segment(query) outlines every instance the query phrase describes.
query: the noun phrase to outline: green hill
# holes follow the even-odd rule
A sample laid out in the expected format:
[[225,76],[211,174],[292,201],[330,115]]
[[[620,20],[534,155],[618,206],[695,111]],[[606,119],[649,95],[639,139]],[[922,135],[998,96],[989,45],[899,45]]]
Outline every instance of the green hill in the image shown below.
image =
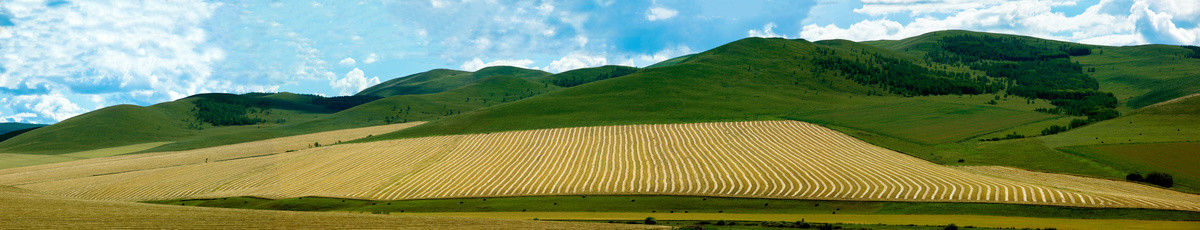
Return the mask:
[[27,132],[0,143],[0,153],[55,154],[152,142],[174,142],[155,150],[174,150],[204,147],[320,131],[316,129],[305,130],[287,127],[288,125],[314,119],[338,111],[313,103],[324,97],[285,93],[269,94],[256,93],[243,95],[223,94],[202,94],[150,106],[120,105],[105,108],[80,115],[55,124]]
[[561,73],[533,79],[533,80],[550,84],[562,87],[570,87],[597,81],[624,76],[637,72],[639,69],[634,67],[608,65],[600,67],[585,68],[567,71]]
[[[945,110],[958,111],[947,116],[915,118],[950,124],[957,120],[993,118],[998,125],[975,128],[942,138],[937,138],[934,142],[958,140],[1008,127],[1055,117],[1034,112],[1026,102],[989,105],[971,98],[964,99],[953,96],[906,97],[898,94],[952,94],[957,90],[985,91],[991,81],[962,80],[958,75],[970,74],[963,69],[933,67],[903,54],[876,48],[862,49],[863,45],[830,46],[795,40],[748,38],[691,56],[685,61],[673,65],[646,69],[626,76],[594,82],[537,96],[524,100],[449,117],[407,130],[378,138],[392,138],[433,135],[580,126],[626,124],[781,119],[794,116],[809,116],[897,103],[913,102],[935,111]],[[857,71],[861,68],[879,68],[879,66],[893,67],[891,71],[880,72],[937,83],[958,84],[962,87],[939,90],[930,88],[931,84],[878,81]],[[892,133],[898,136],[923,136],[926,131],[882,125],[879,131]],[[865,113],[828,120],[823,123],[854,123],[861,119],[870,119]],[[884,108],[885,112],[906,113],[904,108]],[[891,124],[907,123],[902,121],[879,121]]]
[[468,72],[455,70],[437,69],[390,80],[368,88],[355,95],[370,95],[382,97],[386,97],[399,95],[426,94],[442,92],[452,89],[458,88],[487,77],[494,76],[511,76],[521,78],[534,78],[547,76],[552,74],[538,70],[534,70],[508,66],[495,66],[481,69],[475,72]]
[[378,125],[383,124],[433,120],[446,116],[457,114],[495,105],[515,101],[561,88],[556,86],[511,76],[490,76],[461,87],[438,93],[426,94],[393,96],[374,101],[339,112],[323,118],[296,124],[295,127],[344,127],[354,125]]
[[[1057,139],[1131,119],[1148,119],[1129,108],[1130,91],[1110,90],[1111,81],[1097,77],[1101,70],[1091,71],[1087,60],[1105,60],[1117,47],[1093,46],[1019,36],[947,30],[902,40],[858,43],[844,40],[818,41],[748,38],[684,58],[676,63],[645,69],[623,77],[602,80],[535,96],[527,99],[450,116],[406,130],[359,141],[438,135],[565,127],[629,124],[788,119],[820,123],[876,144],[941,164],[958,165],[1002,165],[1034,170],[1121,179],[1130,168],[1066,151]],[[1135,134],[1116,132],[1125,137]]]

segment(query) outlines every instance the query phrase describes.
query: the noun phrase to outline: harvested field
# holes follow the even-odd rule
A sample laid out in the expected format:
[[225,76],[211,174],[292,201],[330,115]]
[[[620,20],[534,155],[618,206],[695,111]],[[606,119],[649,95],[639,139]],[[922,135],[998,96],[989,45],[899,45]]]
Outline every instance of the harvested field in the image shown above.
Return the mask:
[[[469,135],[428,137],[323,147],[266,156],[101,175],[52,176],[33,181],[0,174],[0,183],[56,195],[106,200],[150,200],[244,196],[277,197],[320,196],[383,200],[464,197],[595,194],[643,194],[882,201],[1015,203],[1088,207],[1109,207],[1200,210],[1200,196],[1121,182],[1048,174],[1024,174],[1020,170],[945,167],[875,146],[820,126],[796,121],[766,121],[687,124],[614,126],[552,129]],[[103,164],[114,167],[141,162],[114,159]],[[1072,184],[1045,183],[1051,179]]]
[[18,168],[0,169],[0,180],[6,185],[15,185],[45,181],[129,172],[144,170],[223,161],[282,153],[310,148],[316,143],[325,145],[391,132],[421,124],[421,122],[406,123],[340,130],[270,139],[201,149],[172,152],[160,152],[87,159],[51,164],[38,165]]
[[113,201],[79,200],[36,194],[0,186],[0,217],[0,228],[5,229],[446,229],[450,228],[457,229],[640,229],[653,228],[657,226],[515,220],[484,219],[453,217],[437,217],[414,215],[388,215],[366,214],[275,211],[228,209],[156,205]]

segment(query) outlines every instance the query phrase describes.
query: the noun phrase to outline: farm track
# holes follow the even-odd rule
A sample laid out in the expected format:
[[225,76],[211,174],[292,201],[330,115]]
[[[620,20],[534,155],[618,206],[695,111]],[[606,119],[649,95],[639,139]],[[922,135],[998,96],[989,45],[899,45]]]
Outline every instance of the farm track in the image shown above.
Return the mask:
[[[180,165],[94,176],[95,172],[46,175],[35,180],[13,175],[27,173],[20,168],[0,173],[0,183],[50,194],[81,198],[113,200],[149,200],[251,196],[274,198],[318,196],[382,200],[471,197],[602,194],[641,194],[875,201],[976,202],[1095,207],[1143,208],[1200,211],[1200,196],[1123,182],[1026,171],[1000,167],[945,167],[879,147],[817,125],[793,121],[739,122],[566,128],[482,134],[428,137],[330,146],[271,155],[209,163]],[[148,161],[136,155],[97,159],[101,168],[136,168]],[[87,165],[69,165],[65,168],[86,171]],[[42,167],[32,171],[53,172],[55,167]]]

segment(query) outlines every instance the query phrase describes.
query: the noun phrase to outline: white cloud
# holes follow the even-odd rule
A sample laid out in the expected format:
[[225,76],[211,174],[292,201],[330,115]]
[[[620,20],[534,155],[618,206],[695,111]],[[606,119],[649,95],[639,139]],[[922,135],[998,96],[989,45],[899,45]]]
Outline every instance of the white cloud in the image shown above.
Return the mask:
[[431,0],[430,2],[433,7],[436,8],[441,8],[446,7],[449,3],[443,0]]
[[[653,54],[647,55],[639,55],[635,58],[641,61],[639,66],[646,66],[650,65],[673,58],[694,53],[689,47],[682,45],[677,46],[665,48]],[[622,63],[628,63],[627,61]]]
[[346,66],[355,66],[357,62],[356,61],[355,59],[348,57],[347,57],[338,62],[340,63],[339,64]]
[[479,58],[474,58],[473,60],[465,62],[460,66],[460,69],[466,71],[476,71],[483,68],[487,67],[496,66],[511,66],[525,68],[529,68],[530,65],[534,64],[534,61],[529,59],[503,59],[485,63]]
[[[20,113],[9,116],[0,116],[0,122],[26,122],[26,120],[30,118],[34,118],[38,117],[38,115],[31,113],[26,112],[24,113]],[[29,121],[32,122],[37,122],[35,121]]]
[[34,114],[39,118],[49,118],[55,121],[61,121],[77,115],[82,114],[85,110],[69,100],[63,94],[55,93],[41,95],[18,95],[4,101],[7,104],[29,112],[18,113],[25,118],[34,118],[27,115],[31,113]]
[[552,62],[546,69],[551,72],[557,73],[575,69],[600,66],[606,65],[608,62],[607,58],[601,55],[589,55],[579,52],[573,52],[560,59]]
[[762,37],[766,38],[777,37],[784,37],[773,32],[773,29],[777,27],[775,23],[771,22],[763,26],[762,30],[753,30],[748,31],[748,37]]
[[554,11],[555,7],[548,2],[544,2],[536,8],[541,15],[548,15]]
[[331,87],[340,91],[341,95],[351,95],[369,87],[380,83],[379,77],[366,78],[364,72],[357,68],[354,69],[346,73],[344,78],[338,79],[331,81]]
[[[939,30],[960,29],[1019,34],[1051,39],[1085,42],[1090,44],[1117,45],[1143,44],[1148,42],[1175,44],[1200,44],[1200,28],[1180,28],[1176,21],[1188,21],[1195,25],[1196,15],[1200,13],[1196,8],[1198,1],[1156,0],[1121,1],[1103,0],[1077,15],[1067,16],[1055,8],[1078,4],[1073,1],[1016,0],[994,0],[976,1],[954,0],[927,1],[907,0],[866,0],[861,8],[855,9],[856,13],[872,16],[843,28],[833,24],[822,25],[810,24],[804,26],[799,37],[812,40],[845,39],[859,41],[885,39],[901,39]],[[901,23],[887,18],[899,13],[910,13],[911,22]]]
[[[202,1],[173,1],[115,2],[76,0],[63,5],[49,6],[42,1],[0,1],[0,7],[6,10],[14,25],[2,29],[0,37],[0,68],[7,70],[0,74],[0,88],[19,90],[34,84],[53,89],[54,94],[43,92],[31,95],[44,102],[33,103],[33,108],[5,104],[15,113],[35,113],[40,117],[29,119],[48,123],[61,120],[81,112],[68,98],[85,99],[87,94],[122,93],[121,97],[149,101],[160,101],[213,90],[228,84],[212,79],[214,63],[224,59],[225,55],[223,49],[206,45],[208,34],[202,28],[204,21],[211,17],[216,6]],[[153,92],[150,95],[134,95],[133,91]]]
[[375,53],[370,53],[367,58],[365,58],[363,62],[366,64],[370,64],[378,61],[379,59],[378,55]]
[[674,17],[678,14],[678,11],[672,9],[661,7],[656,7],[651,8],[647,10],[646,15],[646,19],[650,21],[665,20]]

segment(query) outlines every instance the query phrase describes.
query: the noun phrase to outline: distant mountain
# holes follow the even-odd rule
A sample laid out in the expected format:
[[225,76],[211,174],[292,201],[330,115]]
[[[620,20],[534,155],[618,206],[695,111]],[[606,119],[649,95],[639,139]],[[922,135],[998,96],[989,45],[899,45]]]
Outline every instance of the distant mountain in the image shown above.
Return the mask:
[[164,147],[168,149],[183,149],[210,146],[313,131],[288,129],[286,125],[317,118],[323,115],[338,112],[320,103],[323,97],[285,93],[266,94],[256,93],[243,95],[223,94],[202,94],[145,107],[132,105],[117,105],[86,113],[0,142],[0,153],[55,154],[149,142],[171,141],[176,143]]
[[9,122],[7,123],[0,123],[0,134],[2,134],[18,130],[33,128],[45,126],[47,125],[40,124],[20,123]]
[[384,82],[360,91],[357,95],[369,95],[383,97],[401,95],[424,94],[437,93],[461,87],[490,76],[511,76],[521,78],[532,78],[548,76],[552,74],[543,71],[507,66],[495,66],[481,69],[475,72],[441,69],[437,69],[394,79]]

